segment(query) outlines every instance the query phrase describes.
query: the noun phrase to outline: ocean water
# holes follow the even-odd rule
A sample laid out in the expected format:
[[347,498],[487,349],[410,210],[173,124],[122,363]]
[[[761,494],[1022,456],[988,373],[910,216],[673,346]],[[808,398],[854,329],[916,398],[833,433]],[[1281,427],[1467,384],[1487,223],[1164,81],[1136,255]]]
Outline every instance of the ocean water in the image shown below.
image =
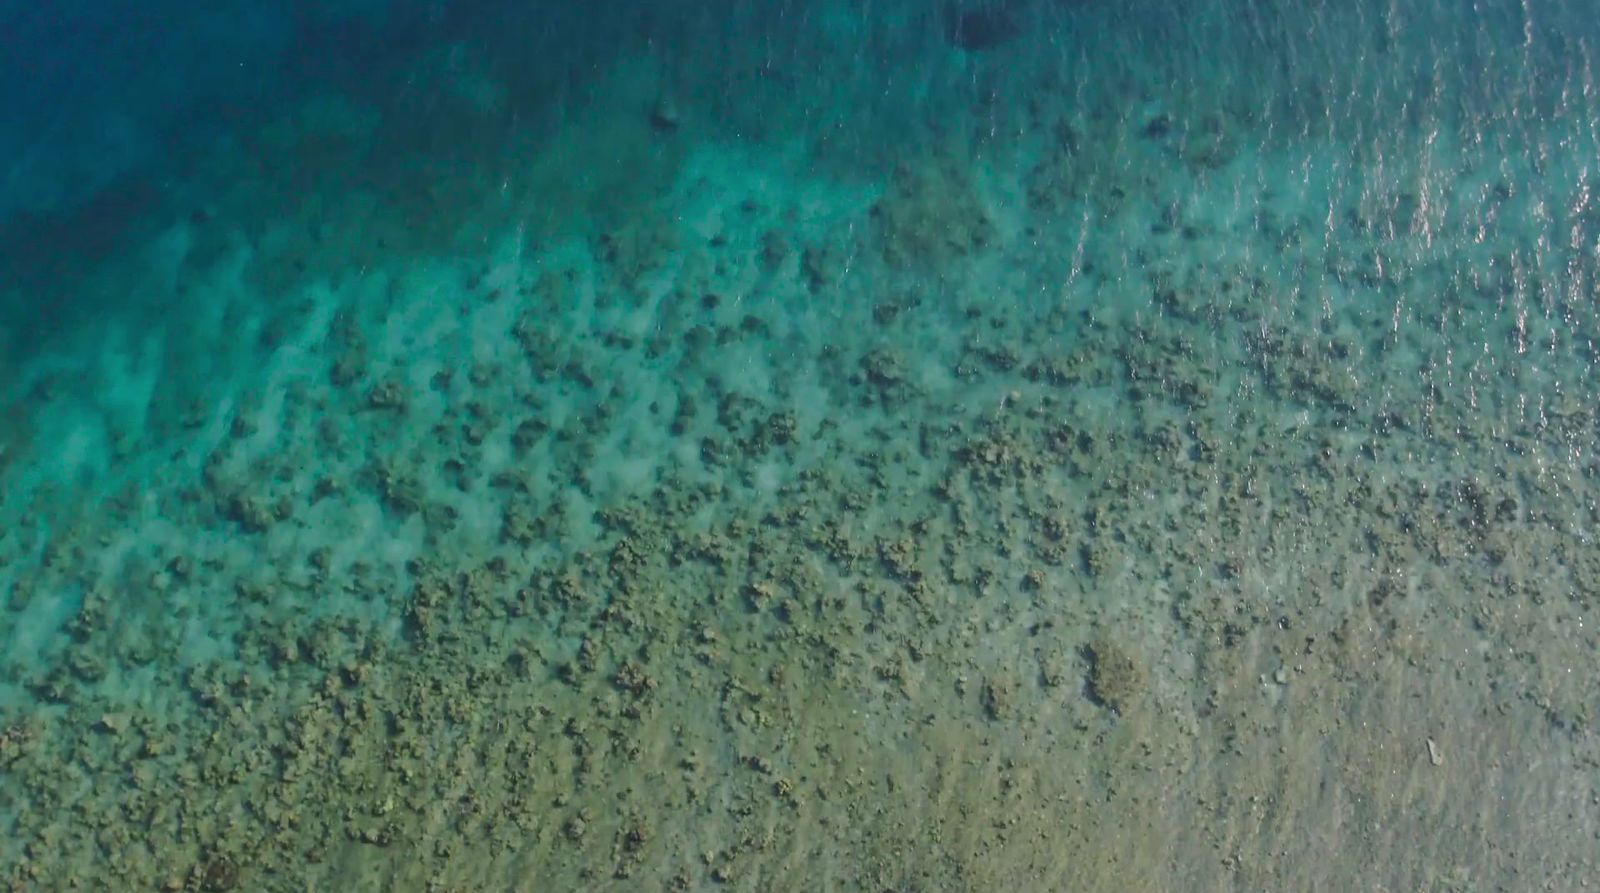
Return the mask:
[[1579,891],[1600,878],[1600,391],[1599,18],[1580,0],[1300,0],[668,0],[577,4],[392,0],[0,4],[0,885],[12,890]]

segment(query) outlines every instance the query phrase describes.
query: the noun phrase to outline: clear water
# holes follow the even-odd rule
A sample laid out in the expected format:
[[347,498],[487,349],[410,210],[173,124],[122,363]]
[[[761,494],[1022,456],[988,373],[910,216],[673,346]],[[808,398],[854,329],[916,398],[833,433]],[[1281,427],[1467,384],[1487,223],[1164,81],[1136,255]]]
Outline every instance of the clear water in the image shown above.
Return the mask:
[[586,3],[127,4],[0,4],[0,877],[7,889],[326,890],[1570,890],[1592,882],[1600,832],[1596,361],[1600,358],[1600,122],[1594,9],[1578,1],[1449,3],[1030,0]]

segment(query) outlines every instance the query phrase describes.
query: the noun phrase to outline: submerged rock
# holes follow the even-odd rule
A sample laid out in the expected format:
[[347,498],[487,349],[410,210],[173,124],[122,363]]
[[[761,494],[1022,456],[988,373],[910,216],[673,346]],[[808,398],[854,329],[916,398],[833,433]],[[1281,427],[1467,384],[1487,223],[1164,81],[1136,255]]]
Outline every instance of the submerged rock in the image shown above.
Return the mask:
[[1019,18],[1010,4],[989,2],[972,8],[960,3],[950,3],[945,10],[945,37],[951,45],[969,51],[980,51],[994,48],[1010,42],[1020,36],[1022,31]]
[[1090,661],[1089,691],[1093,700],[1118,714],[1123,714],[1144,689],[1146,673],[1136,659],[1118,641],[1100,635],[1085,648]]

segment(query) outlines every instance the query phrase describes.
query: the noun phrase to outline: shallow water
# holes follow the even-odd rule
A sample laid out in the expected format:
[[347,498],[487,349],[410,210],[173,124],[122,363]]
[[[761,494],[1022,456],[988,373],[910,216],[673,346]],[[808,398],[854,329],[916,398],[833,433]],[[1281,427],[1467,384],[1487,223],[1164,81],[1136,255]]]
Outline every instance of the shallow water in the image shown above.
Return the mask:
[[0,878],[10,889],[323,890],[1567,890],[1594,877],[1600,820],[1598,446],[1600,98],[1593,78],[1596,25],[1584,4],[1023,0],[513,4],[362,2],[126,10],[86,1],[0,19],[0,550]]

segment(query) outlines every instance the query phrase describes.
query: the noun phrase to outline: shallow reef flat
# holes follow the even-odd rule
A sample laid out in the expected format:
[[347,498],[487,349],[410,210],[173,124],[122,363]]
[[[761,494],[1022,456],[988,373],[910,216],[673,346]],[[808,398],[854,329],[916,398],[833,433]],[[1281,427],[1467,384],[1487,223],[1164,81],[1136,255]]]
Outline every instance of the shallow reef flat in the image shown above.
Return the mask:
[[[216,167],[227,189],[80,275],[86,293],[184,294],[180,319],[143,300],[45,344],[12,375],[0,459],[0,887],[16,890],[1072,890],[1571,889],[1600,869],[1597,496],[1595,252],[1550,248],[1600,238],[1577,155],[1535,162],[1499,143],[1395,130],[1378,165],[1341,133],[1284,133],[1231,103],[1083,93],[1055,67],[1027,82],[1026,102],[929,129],[892,152],[717,130],[692,80],[605,91],[560,126],[524,136],[514,177],[460,145],[351,181],[382,118],[348,97],[308,98]],[[494,76],[453,69],[460,122],[502,115]],[[996,52],[1028,53],[1028,34],[941,49],[980,74]],[[625,159],[584,184],[561,179],[583,159]],[[1543,145],[1561,145],[1571,121],[1535,117]],[[639,83],[639,60],[620,61],[618,83]]]

